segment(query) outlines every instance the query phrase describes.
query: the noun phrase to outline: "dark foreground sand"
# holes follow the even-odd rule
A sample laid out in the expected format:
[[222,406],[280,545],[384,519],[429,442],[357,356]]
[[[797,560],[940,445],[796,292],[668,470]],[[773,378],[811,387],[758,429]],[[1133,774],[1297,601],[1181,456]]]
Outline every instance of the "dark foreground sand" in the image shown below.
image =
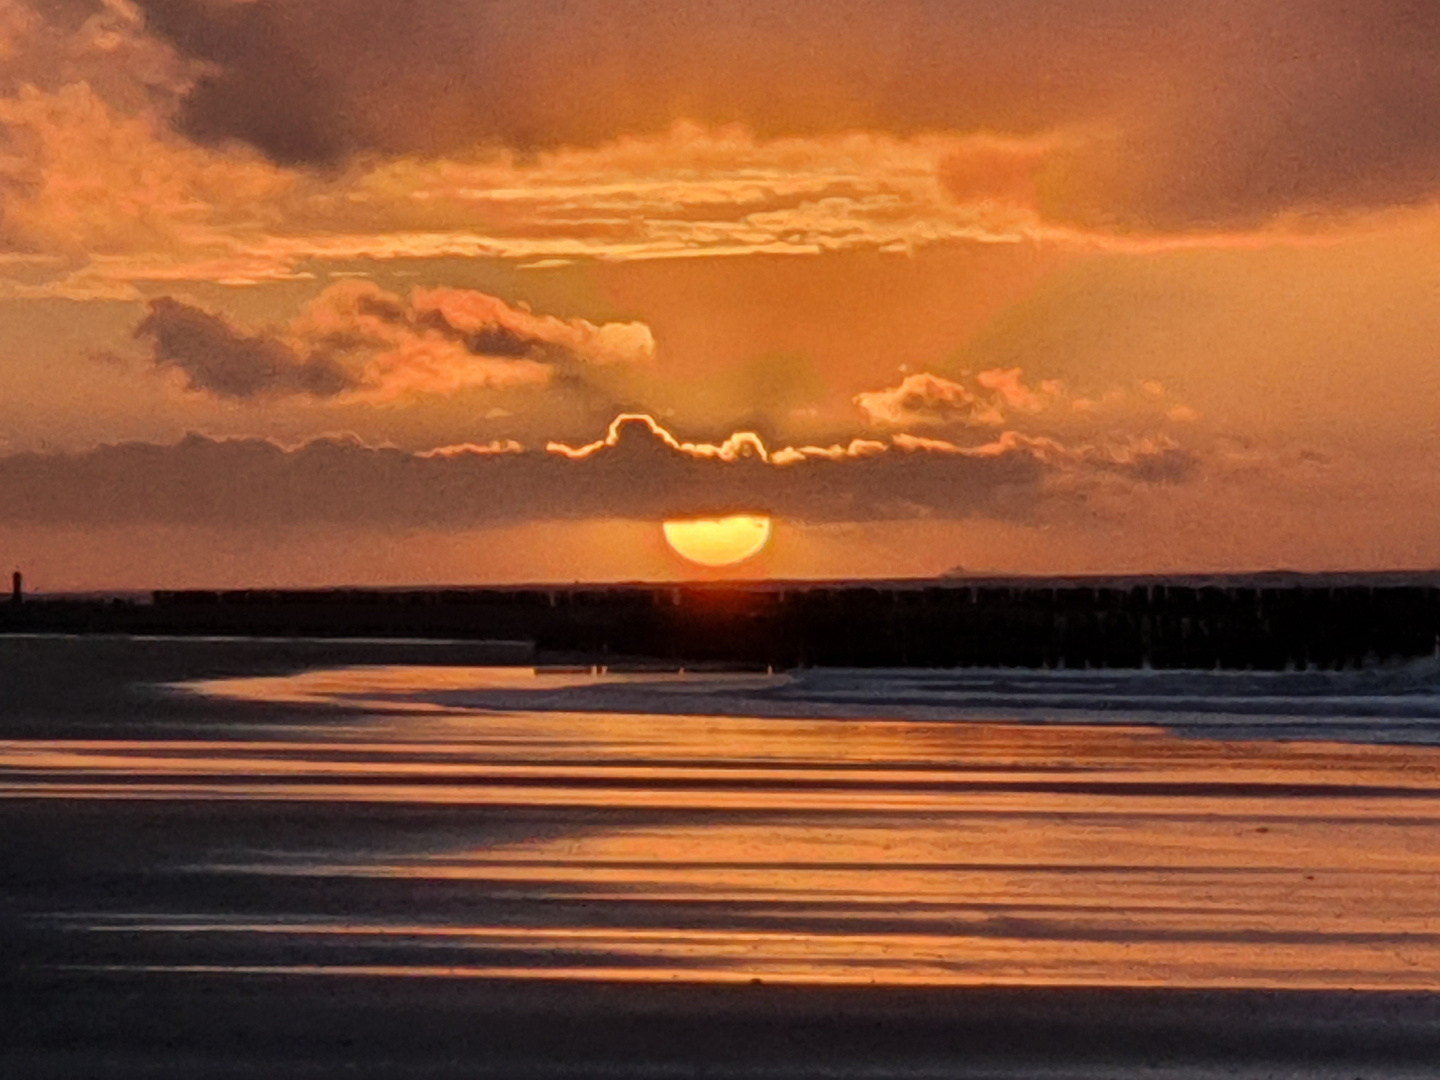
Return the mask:
[[541,1076],[879,1077],[932,1076],[1304,1076],[1349,1077],[1433,1076],[1440,1057],[1440,1007],[1431,996],[1030,989],[916,991],[750,987],[647,987],[346,978],[104,977],[91,976],[13,978],[2,999],[6,1045],[0,1064],[6,1077]]
[[[665,784],[568,774],[547,758],[544,789],[516,782],[496,795],[494,771],[512,759],[437,750],[469,731],[461,715],[421,742],[406,718],[386,726],[395,749],[355,750],[362,709],[218,700],[155,692],[153,683],[356,663],[478,663],[479,657],[434,646],[0,640],[0,821],[0,1078],[777,1076],[1426,1077],[1440,1073],[1440,994],[1418,989],[1352,991],[1327,956],[1362,965],[1372,983],[1435,986],[1440,880],[1429,877],[1434,839],[1433,751],[1390,748],[1275,752],[1263,744],[1179,745],[1191,772],[1126,790],[1126,777],[1164,765],[1168,737],[1093,730],[1076,742],[1054,727],[1043,745],[1094,759],[1082,789],[1072,760],[1015,765],[1008,780],[996,762],[1031,745],[1024,736],[976,727],[952,745],[943,730],[818,728],[782,747],[789,755],[868,738],[863,762],[837,762],[815,783],[748,761],[756,776],[720,785],[677,757],[705,743],[647,746],[647,766],[667,769]],[[1123,986],[812,986],[750,980],[743,951],[708,945],[711,971],[740,973],[738,982],[661,981],[670,959],[639,953],[607,958],[523,940],[512,946],[459,944],[427,932],[484,928],[610,929],[641,935],[659,925],[701,944],[730,928],[828,941],[869,940],[904,931],[903,916],[967,950],[1007,943],[1037,964],[1060,947],[1079,949],[1113,983],[1146,963],[1195,961],[1207,987],[1130,989]],[[275,770],[300,759],[308,770],[365,757],[366,763],[465,762],[467,788],[443,801],[420,782],[380,801],[369,773],[296,777]],[[164,740],[258,740],[271,747],[242,774],[166,773],[149,755]],[[652,875],[673,857],[691,859],[687,889],[753,889],[724,901],[683,899],[636,875],[604,886],[554,876],[580,866],[604,868],[615,850]],[[971,862],[869,868],[872,847],[895,829],[892,857],[960,830],[972,834]],[[977,857],[1017,860],[979,921],[977,897],[932,893],[917,915],[904,890],[990,880]],[[895,794],[867,777],[877,753],[917,776],[946,753],[946,777],[895,782],[920,809],[869,811]],[[367,976],[369,967],[465,965],[475,956],[515,977]],[[404,937],[339,941],[309,933],[319,922],[410,927]],[[53,753],[95,738],[117,741],[129,758],[55,757],[24,764],[27,746]],[[641,981],[537,977],[555,965],[625,964]],[[1247,776],[1233,814],[1206,769],[1231,760]],[[1036,920],[1037,889],[1075,891],[1076,911]],[[1244,982],[1276,959],[1272,981],[1297,978],[1328,989],[1257,989]],[[788,865],[761,842],[789,828],[806,859]],[[239,760],[211,747],[181,760],[188,771]],[[498,877],[516,852],[537,858],[524,882]],[[840,882],[852,899],[820,916],[815,896]],[[54,785],[82,775],[98,787],[86,798],[56,795]],[[1145,915],[1176,893],[1196,895],[1194,910]],[[633,718],[610,735],[629,747],[653,720]],[[332,974],[258,974],[254,968],[324,965]],[[984,734],[987,759],[973,782],[963,771]],[[815,959],[816,971],[855,971],[845,955]],[[1070,861],[1057,869],[1026,865],[1031,851]],[[718,810],[705,800],[744,796],[748,810]],[[228,926],[218,935],[187,931],[185,918]],[[150,797],[173,782],[192,785],[195,795]],[[179,922],[180,932],[143,930],[133,920]],[[285,752],[284,738],[306,739],[323,749]],[[723,724],[703,729],[738,756]],[[834,790],[842,805],[822,812],[814,800]],[[1248,896],[1259,906],[1246,915],[1224,905]],[[1164,865],[1108,865],[1134,854]],[[1019,810],[974,810],[1010,798]]]

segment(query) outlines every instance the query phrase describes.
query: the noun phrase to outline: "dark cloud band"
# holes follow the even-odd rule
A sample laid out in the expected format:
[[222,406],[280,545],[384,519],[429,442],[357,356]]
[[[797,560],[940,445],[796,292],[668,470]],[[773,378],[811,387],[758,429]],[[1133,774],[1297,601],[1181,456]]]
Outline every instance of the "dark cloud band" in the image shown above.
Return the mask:
[[461,448],[423,454],[326,438],[289,450],[263,440],[217,441],[194,434],[176,445],[128,444],[103,446],[77,455],[17,455],[0,459],[0,500],[9,522],[94,525],[156,522],[215,526],[332,524],[394,528],[456,529],[527,520],[610,518],[657,520],[680,516],[756,512],[814,521],[857,521],[913,517],[1030,516],[1057,492],[1107,477],[1136,483],[1185,481],[1197,466],[1192,454],[1169,442],[1140,442],[1106,450],[1064,447],[1051,440],[1008,434],[988,444],[968,448],[901,436],[887,443],[856,441],[847,446],[792,449],[769,454],[755,436],[736,436],[720,445],[681,443],[646,417],[621,417],[605,440],[584,449],[524,451],[512,444]]

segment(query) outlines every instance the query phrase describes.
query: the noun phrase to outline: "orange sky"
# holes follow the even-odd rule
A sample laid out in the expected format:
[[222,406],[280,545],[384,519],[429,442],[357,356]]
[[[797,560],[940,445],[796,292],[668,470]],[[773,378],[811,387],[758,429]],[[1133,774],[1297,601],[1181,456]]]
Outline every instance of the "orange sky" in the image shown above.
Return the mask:
[[0,0],[0,553],[41,588],[606,579],[693,576],[659,536],[666,517],[762,511],[777,519],[773,541],[749,574],[906,576],[948,569],[1029,572],[1432,567],[1440,563],[1440,476],[1432,454],[1440,399],[1440,14],[1405,0],[1201,0],[1193,4],[801,0],[712,4],[602,0]]

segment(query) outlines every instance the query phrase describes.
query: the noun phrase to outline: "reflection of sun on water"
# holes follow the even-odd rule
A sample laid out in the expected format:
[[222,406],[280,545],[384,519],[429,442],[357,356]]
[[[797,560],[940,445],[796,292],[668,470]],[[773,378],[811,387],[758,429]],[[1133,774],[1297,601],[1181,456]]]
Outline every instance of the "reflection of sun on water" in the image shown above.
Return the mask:
[[744,514],[715,519],[673,520],[664,522],[663,530],[667,542],[674,551],[687,560],[704,566],[717,567],[735,565],[758,554],[765,546],[771,536],[771,519],[765,516]]

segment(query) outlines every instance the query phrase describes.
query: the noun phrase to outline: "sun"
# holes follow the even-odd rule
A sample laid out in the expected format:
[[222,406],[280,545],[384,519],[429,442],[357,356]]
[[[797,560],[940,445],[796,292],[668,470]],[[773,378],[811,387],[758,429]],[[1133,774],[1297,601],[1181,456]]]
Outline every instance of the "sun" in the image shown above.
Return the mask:
[[671,548],[682,557],[697,564],[710,567],[732,566],[751,558],[763,549],[771,536],[771,518],[761,515],[742,514],[715,519],[670,520],[663,523],[664,536]]

